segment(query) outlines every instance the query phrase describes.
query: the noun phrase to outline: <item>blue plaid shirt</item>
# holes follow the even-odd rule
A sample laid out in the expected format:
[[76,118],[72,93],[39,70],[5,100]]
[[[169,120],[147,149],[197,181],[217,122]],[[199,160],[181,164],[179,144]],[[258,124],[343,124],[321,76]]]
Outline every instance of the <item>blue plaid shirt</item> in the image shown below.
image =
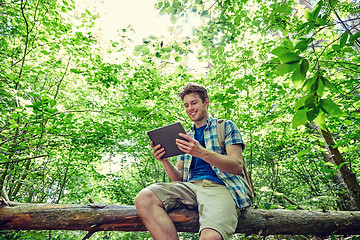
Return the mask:
[[[242,176],[229,173],[223,171],[213,166],[212,165],[213,170],[217,175],[224,183],[228,189],[237,205],[239,208],[243,208],[247,207],[251,205],[251,200],[246,190],[245,184]],[[216,129],[218,119],[216,119],[211,116],[209,116],[206,123],[206,127],[204,131],[204,140],[206,148],[223,155],[226,155],[225,149],[223,149],[219,146]],[[244,144],[240,133],[236,125],[231,121],[227,120],[225,123],[225,148],[229,145],[236,144],[241,144],[244,150]],[[178,161],[184,161],[184,165],[183,180],[185,182],[189,181],[191,174],[190,168],[191,164],[192,156],[189,154],[185,154],[178,157]],[[195,125],[193,125],[190,130],[188,134],[194,138],[195,130]]]

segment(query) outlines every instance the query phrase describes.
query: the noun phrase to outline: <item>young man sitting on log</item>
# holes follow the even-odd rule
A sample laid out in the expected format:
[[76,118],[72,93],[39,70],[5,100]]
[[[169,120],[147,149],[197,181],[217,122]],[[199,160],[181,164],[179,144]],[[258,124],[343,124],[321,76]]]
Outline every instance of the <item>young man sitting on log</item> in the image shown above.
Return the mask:
[[179,134],[188,141],[177,139],[176,144],[185,154],[178,157],[176,167],[167,159],[160,159],[166,153],[160,145],[155,146],[151,143],[155,158],[162,163],[168,176],[172,179],[172,183],[159,183],[153,184],[140,191],[134,200],[139,216],[154,239],[158,240],[162,239],[167,240],[178,239],[176,228],[166,212],[173,208],[185,206],[191,209],[198,208],[200,230],[199,228],[200,239],[229,239],[237,228],[239,210],[250,206],[253,193],[249,189],[243,174],[244,164],[243,154],[244,144],[240,133],[236,125],[230,120],[225,121],[225,149],[221,149],[217,136],[217,129],[218,119],[213,118],[208,112],[209,100],[206,88],[194,83],[189,83],[179,91],[179,95],[183,102],[183,105],[188,116],[194,123],[187,135]]

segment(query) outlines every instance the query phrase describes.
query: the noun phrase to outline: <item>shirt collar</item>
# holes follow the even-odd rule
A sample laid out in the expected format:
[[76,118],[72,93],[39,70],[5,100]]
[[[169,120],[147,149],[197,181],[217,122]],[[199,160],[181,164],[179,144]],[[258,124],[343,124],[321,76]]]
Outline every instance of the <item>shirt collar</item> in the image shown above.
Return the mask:
[[[210,114],[206,121],[206,126],[205,130],[213,123],[214,119]],[[191,131],[195,131],[195,123],[194,123],[191,128]]]

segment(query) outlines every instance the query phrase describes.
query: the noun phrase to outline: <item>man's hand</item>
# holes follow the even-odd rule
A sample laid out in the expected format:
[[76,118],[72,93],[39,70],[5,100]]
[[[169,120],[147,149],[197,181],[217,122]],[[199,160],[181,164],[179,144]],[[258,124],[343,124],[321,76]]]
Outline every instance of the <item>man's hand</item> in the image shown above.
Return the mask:
[[166,159],[161,159],[161,158],[165,153],[165,149],[160,147],[162,146],[159,144],[155,146],[154,145],[152,141],[151,142],[151,146],[153,149],[154,156],[157,160],[161,161],[168,160]]
[[187,141],[180,139],[176,139],[176,143],[180,150],[193,156],[201,158],[205,148],[201,146],[201,145],[199,142],[188,135],[181,133],[178,135],[186,139]]

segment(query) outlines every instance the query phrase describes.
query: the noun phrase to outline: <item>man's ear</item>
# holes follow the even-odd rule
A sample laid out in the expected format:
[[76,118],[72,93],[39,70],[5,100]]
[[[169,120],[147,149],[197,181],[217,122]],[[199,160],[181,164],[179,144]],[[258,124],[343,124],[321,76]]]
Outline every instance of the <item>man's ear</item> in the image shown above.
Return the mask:
[[208,107],[209,107],[209,98],[205,98],[204,104]]

